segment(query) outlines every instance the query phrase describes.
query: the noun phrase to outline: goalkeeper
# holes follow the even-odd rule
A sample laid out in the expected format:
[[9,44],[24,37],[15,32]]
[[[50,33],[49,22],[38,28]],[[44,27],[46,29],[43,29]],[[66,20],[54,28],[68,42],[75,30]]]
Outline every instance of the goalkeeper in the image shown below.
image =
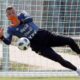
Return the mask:
[[37,25],[34,23],[32,18],[28,13],[24,11],[19,14],[17,14],[16,9],[15,11],[14,7],[9,7],[6,9],[6,13],[8,20],[12,21],[11,22],[11,24],[8,28],[7,26],[7,31],[6,35],[3,35],[3,30],[4,29],[0,28],[0,38],[4,43],[8,45],[11,44],[12,38],[13,34],[14,35],[20,38],[23,37],[25,37],[29,39],[30,41],[30,46],[34,52],[35,51],[37,53],[38,53],[43,56],[59,63],[63,66],[72,70],[77,71],[80,75],[80,70],[78,69],[72,64],[68,61],[64,59],[51,48],[52,47],[58,47],[67,45],[74,51],[79,55],[80,55],[80,50],[78,46],[74,41],[73,39],[69,37],[65,37],[58,35],[52,34],[49,32],[45,30],[41,29],[39,29]]

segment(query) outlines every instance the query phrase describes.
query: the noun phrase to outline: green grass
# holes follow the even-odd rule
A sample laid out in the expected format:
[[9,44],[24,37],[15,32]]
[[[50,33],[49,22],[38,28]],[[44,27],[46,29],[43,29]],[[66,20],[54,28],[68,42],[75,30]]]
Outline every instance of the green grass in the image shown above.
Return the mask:
[[1,77],[0,80],[80,80],[80,77],[62,77],[64,78],[60,77],[50,77],[52,78],[48,77],[44,78],[38,77],[37,78],[31,77],[32,78],[28,77]]

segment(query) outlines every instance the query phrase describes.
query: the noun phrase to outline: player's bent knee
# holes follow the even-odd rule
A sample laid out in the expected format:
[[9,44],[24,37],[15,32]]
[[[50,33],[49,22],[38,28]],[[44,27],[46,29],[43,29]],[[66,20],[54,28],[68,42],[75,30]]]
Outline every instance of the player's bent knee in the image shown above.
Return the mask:
[[68,44],[70,44],[74,43],[74,40],[72,38],[68,38],[68,42],[69,40]]

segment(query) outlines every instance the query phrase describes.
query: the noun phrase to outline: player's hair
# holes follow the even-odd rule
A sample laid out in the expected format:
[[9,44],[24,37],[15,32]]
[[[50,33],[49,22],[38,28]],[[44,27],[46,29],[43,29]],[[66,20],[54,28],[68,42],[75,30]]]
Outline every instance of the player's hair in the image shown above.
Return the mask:
[[12,6],[8,6],[6,9],[6,11],[13,9],[15,8]]

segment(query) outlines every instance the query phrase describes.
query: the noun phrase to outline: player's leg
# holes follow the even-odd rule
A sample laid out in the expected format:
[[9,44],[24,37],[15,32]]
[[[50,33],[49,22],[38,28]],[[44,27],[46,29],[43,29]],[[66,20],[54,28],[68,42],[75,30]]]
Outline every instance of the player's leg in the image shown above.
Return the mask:
[[78,54],[80,54],[80,48],[79,47],[72,38],[67,38],[68,41],[67,46],[68,44],[70,48]]
[[63,66],[72,70],[76,71],[77,69],[75,66],[68,61],[64,59],[53,50],[51,49],[53,48],[45,48],[41,50],[40,51],[40,55],[41,55],[55,61],[59,63]]
[[68,37],[61,36],[57,35],[51,35],[51,39],[50,42],[51,46],[55,47],[55,46],[59,47],[57,46],[63,46],[67,45],[74,51],[78,54],[80,54],[80,50],[79,47],[72,38]]

